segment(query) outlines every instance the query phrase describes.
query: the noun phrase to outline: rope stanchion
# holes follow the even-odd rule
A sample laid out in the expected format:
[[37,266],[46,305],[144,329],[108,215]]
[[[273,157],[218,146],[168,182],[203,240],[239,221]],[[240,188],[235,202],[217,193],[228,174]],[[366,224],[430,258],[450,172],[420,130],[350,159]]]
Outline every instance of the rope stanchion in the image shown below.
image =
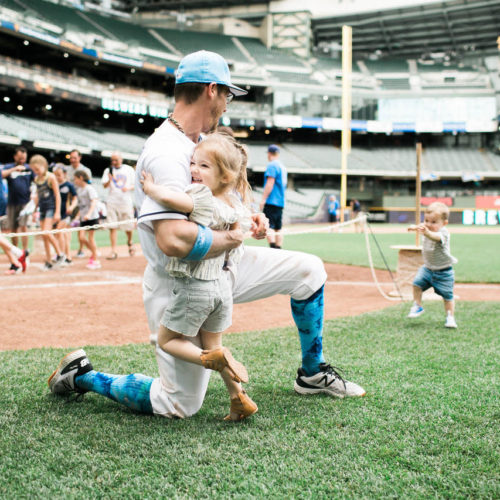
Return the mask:
[[382,289],[376,275],[372,257],[371,248],[369,240],[369,235],[367,230],[368,224],[366,217],[363,223],[363,231],[365,236],[365,240],[369,263],[372,277],[377,288],[380,293],[386,300],[393,301],[400,301],[405,302],[403,295],[402,295],[389,267],[377,242],[377,245],[382,256],[387,269],[389,272],[392,280],[400,296],[401,297],[392,297],[386,294]]

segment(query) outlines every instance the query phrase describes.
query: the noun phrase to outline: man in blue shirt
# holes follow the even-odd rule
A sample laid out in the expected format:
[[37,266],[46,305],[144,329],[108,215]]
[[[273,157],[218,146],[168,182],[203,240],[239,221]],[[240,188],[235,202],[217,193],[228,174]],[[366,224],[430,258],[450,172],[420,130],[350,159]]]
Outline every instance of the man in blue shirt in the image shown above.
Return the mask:
[[337,212],[339,208],[339,202],[337,201],[336,196],[332,194],[329,198],[328,204],[329,222],[333,223],[337,222]]
[[280,149],[277,145],[272,144],[268,148],[268,164],[264,176],[265,181],[264,186],[264,190],[260,204],[260,208],[269,220],[270,229],[267,236],[268,241],[271,248],[282,248],[283,236],[281,232],[282,224],[283,209],[285,204],[285,192],[287,185],[287,172],[283,164],[279,161]]
[[[7,179],[8,191],[7,216],[6,229],[11,232],[27,232],[27,224],[29,215],[23,213],[23,210],[29,202],[31,198],[31,193],[30,188],[35,176],[33,171],[26,162],[27,160],[27,151],[25,147],[20,146],[15,148],[14,155],[14,163],[6,164],[2,171],[2,178]],[[28,237],[23,235],[22,240],[23,251],[28,249]],[[13,244],[17,246],[17,236],[12,239]]]

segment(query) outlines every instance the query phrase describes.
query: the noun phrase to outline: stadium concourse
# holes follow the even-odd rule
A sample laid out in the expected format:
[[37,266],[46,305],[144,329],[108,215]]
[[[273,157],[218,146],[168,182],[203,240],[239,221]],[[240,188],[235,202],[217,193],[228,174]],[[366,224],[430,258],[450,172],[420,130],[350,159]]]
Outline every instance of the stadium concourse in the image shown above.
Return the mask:
[[[0,289],[2,293],[2,329],[0,333],[0,351],[49,347],[71,347],[85,345],[122,345],[132,343],[146,343],[149,339],[146,317],[142,303],[142,275],[146,262],[140,250],[130,258],[126,245],[118,248],[119,259],[105,262],[99,272],[86,270],[84,259],[76,259],[73,266],[59,269],[50,273],[42,272],[43,258],[35,254],[26,273],[12,276],[0,275]],[[395,304],[384,299],[377,290],[369,268],[325,263],[328,276],[325,288],[325,319],[361,314],[385,308]],[[232,326],[227,333],[262,330],[292,325],[288,297],[277,296],[247,304],[239,304],[235,306]],[[500,301],[500,284],[458,284],[455,289],[461,301],[469,300]],[[393,287],[388,271],[376,270],[376,276],[385,292],[391,291]],[[458,232],[500,234],[500,227],[464,228]],[[375,225],[373,231],[381,233],[389,230],[383,225]],[[0,266],[7,265],[6,257],[0,255]],[[40,311],[49,309],[51,313],[41,318]],[[100,248],[101,252],[106,252],[107,248]]]

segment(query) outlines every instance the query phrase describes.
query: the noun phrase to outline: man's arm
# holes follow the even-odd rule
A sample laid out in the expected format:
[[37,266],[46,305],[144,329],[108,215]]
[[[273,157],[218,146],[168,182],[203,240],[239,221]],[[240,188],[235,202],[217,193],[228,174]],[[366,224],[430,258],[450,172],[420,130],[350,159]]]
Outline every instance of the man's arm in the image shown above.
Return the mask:
[[10,174],[16,171],[24,171],[25,169],[25,167],[21,165],[19,165],[6,169],[2,170],[2,178],[6,178],[10,176]]
[[[163,219],[153,221],[153,226],[157,244],[161,251],[170,257],[184,258],[191,252],[198,236],[198,224],[189,221],[176,219]],[[224,231],[213,231],[213,238],[212,243],[208,252],[204,258],[213,258],[227,251],[239,247],[243,241],[243,232],[239,229]]]
[[[111,169],[106,169],[101,180],[103,188],[107,188],[110,186],[112,178],[112,173]],[[106,176],[107,178],[107,180],[103,180],[105,179]],[[107,177],[106,175],[107,173]]]
[[275,178],[273,177],[267,177],[262,197],[260,205],[260,210],[262,211],[267,200],[274,186],[275,182]]

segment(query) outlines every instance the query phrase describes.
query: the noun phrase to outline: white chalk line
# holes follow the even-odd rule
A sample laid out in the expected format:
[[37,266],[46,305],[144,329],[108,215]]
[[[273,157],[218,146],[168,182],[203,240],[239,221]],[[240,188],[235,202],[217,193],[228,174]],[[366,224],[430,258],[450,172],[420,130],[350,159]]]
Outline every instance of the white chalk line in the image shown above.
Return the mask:
[[[454,287],[464,289],[500,289],[500,284],[492,284],[488,283],[484,284],[480,283],[455,283]],[[347,285],[375,287],[377,285],[371,281],[328,281],[324,284],[335,286],[345,286]],[[392,281],[390,282],[378,282],[382,285],[393,285]]]
[[[121,276],[108,272],[105,274],[106,280],[79,281],[73,282],[58,282],[31,284],[21,285],[23,284],[0,286],[0,290],[33,289],[39,289],[63,287],[81,287],[104,286],[126,285],[130,284],[137,285],[142,283],[142,276],[130,277],[132,276]],[[324,284],[328,286],[347,286],[376,287],[375,282],[365,281],[328,281]],[[500,289],[500,285],[494,284],[483,284],[463,283],[461,284],[456,284],[454,288],[461,289],[476,289],[480,290],[489,289]],[[76,277],[89,276],[91,273],[80,272],[64,275],[64,277],[74,278]],[[393,286],[393,282],[382,282],[381,285]],[[41,276],[36,276],[36,278],[47,278],[46,274]]]
[[90,278],[95,271],[87,272],[78,272],[58,275],[54,276],[53,270],[40,275],[21,276],[0,278],[0,281],[6,281],[13,278],[17,280],[18,278],[45,280],[52,278],[57,277],[57,281],[52,281],[48,283],[34,283],[24,284],[18,283],[10,285],[0,285],[0,290],[45,289],[63,287],[67,288],[78,287],[84,287],[117,285],[142,284],[142,276],[137,276],[123,275],[107,271],[99,273],[99,277],[104,279],[77,281],[62,281],[67,278],[71,279],[85,277]]

